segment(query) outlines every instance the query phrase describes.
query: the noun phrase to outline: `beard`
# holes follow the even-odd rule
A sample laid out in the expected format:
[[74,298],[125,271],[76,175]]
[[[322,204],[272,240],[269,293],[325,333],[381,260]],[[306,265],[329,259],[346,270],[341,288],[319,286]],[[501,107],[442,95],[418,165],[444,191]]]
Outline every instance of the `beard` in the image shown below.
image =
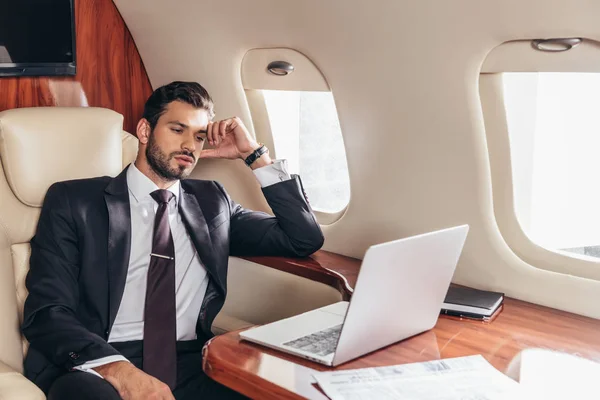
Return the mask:
[[174,152],[169,155],[165,154],[155,141],[154,134],[151,134],[149,138],[148,145],[146,149],[146,157],[149,165],[156,174],[168,181],[183,179],[187,178],[193,169],[186,170],[185,166],[170,167],[170,162],[175,156],[184,155],[192,157],[195,160],[194,154],[186,152]]

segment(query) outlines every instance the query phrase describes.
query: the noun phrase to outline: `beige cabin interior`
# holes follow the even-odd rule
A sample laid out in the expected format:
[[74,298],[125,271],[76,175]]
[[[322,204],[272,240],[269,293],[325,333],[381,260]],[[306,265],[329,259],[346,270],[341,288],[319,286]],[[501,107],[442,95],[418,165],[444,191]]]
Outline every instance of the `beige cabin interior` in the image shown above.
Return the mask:
[[[600,39],[600,29],[595,21],[600,5],[588,2],[518,2],[486,3],[426,1],[418,4],[388,1],[371,3],[317,2],[224,1],[207,4],[189,1],[175,3],[115,1],[133,36],[154,87],[178,77],[205,82],[218,105],[217,116],[239,115],[254,128],[257,124],[244,93],[246,80],[261,78],[244,76],[243,66],[250,49],[292,48],[312,61],[326,80],[335,98],[347,157],[351,194],[349,205],[336,221],[323,226],[326,238],[324,249],[359,258],[371,244],[468,222],[471,229],[454,281],[477,288],[504,291],[508,296],[596,318],[600,316],[598,266],[596,261],[568,258],[534,245],[517,227],[501,230],[513,216],[500,206],[493,183],[511,182],[510,164],[493,170],[491,154],[497,139],[487,131],[480,80],[487,57],[505,42],[560,37],[582,37],[592,41]],[[198,166],[196,176],[217,179],[243,204],[259,209],[264,206],[257,185],[243,185],[231,166],[212,161]],[[504,66],[523,62],[523,58],[540,56],[533,49],[523,54],[505,53]],[[588,60],[585,53],[578,62],[590,70],[599,71],[597,56]],[[580,274],[571,274],[569,264],[580,264]],[[218,16],[226,16],[228,23],[226,29]],[[553,58],[544,60],[551,65],[560,54]],[[174,24],[179,27],[177,33],[169,30]],[[206,33],[210,40],[197,40]],[[298,91],[304,83],[294,82]]]

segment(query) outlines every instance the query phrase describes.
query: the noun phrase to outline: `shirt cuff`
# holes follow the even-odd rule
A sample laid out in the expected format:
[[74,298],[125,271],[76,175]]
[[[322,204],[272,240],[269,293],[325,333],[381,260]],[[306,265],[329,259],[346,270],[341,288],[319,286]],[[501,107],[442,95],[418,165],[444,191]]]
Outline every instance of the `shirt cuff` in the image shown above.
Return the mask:
[[75,367],[72,369],[90,373],[104,379],[99,373],[92,369],[93,368],[119,361],[125,361],[130,362],[126,358],[120,355],[112,355],[114,356],[109,356],[94,360],[88,361],[81,365]]
[[292,179],[291,175],[288,171],[287,160],[283,159],[281,160],[274,160],[273,164],[267,165],[263,167],[253,170],[255,176],[263,188],[281,182]]

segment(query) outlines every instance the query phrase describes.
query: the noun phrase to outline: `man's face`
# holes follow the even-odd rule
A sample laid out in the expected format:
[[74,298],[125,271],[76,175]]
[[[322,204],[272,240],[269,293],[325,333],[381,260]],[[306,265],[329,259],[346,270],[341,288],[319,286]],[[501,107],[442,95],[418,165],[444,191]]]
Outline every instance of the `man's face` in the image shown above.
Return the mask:
[[156,174],[167,180],[185,179],[191,173],[195,166],[206,138],[206,131],[209,121],[208,112],[203,109],[198,109],[189,104],[177,100],[168,104],[166,110],[159,119],[155,128],[150,134],[145,152],[148,163]]

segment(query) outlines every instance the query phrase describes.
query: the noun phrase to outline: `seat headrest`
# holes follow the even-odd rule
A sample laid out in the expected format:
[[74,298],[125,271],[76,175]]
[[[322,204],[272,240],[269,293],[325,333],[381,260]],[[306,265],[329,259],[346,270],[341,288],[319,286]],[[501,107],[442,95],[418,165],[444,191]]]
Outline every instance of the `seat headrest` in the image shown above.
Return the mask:
[[[111,110],[100,108],[74,107],[38,107],[6,110],[0,113],[0,157],[6,178],[15,196],[24,204],[36,207],[41,206],[46,192],[50,185],[58,181],[103,176],[116,176],[123,168],[125,155],[131,156],[131,148],[124,152],[122,134],[123,116]],[[126,140],[127,146],[137,146],[137,141]]]

